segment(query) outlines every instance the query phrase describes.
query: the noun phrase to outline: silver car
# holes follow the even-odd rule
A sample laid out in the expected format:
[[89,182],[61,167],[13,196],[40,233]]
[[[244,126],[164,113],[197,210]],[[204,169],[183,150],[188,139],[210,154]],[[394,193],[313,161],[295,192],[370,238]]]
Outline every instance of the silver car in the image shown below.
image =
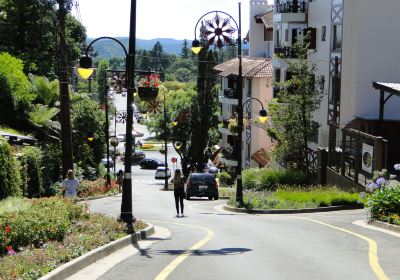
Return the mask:
[[[167,168],[163,167],[157,167],[155,174],[155,179],[165,179],[166,174],[165,173],[165,169]],[[168,167],[167,172],[167,178],[170,178],[171,176],[171,171]]]

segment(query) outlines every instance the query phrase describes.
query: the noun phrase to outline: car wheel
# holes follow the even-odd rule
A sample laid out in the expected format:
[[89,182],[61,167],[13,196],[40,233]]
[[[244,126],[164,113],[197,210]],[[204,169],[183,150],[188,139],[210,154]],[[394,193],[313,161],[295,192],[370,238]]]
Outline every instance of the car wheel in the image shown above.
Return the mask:
[[214,197],[210,196],[208,198],[209,200],[213,200],[211,199]]
[[218,195],[214,196],[214,200],[218,200],[219,199],[219,195],[217,194]]

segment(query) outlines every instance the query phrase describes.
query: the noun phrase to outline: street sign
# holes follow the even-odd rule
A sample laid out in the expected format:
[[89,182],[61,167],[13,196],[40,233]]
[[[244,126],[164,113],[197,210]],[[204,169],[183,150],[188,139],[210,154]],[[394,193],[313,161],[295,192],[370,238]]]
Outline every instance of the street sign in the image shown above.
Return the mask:
[[173,163],[177,162],[177,158],[176,157],[172,157],[171,160],[172,164]]

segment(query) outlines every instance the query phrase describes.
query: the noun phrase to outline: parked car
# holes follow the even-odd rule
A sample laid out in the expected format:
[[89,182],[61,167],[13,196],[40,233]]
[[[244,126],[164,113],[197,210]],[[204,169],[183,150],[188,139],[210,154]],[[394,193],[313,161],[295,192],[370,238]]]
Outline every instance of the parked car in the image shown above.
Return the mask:
[[186,188],[186,199],[190,200],[189,199],[194,196],[197,197],[208,197],[211,201],[213,198],[218,201],[219,195],[218,189],[218,185],[215,174],[210,173],[191,173],[187,181]]
[[140,161],[140,168],[145,169],[155,169],[160,166],[165,166],[165,164],[164,162],[154,158],[147,158]]
[[133,136],[136,137],[143,137],[144,135],[145,134],[141,132],[136,130],[133,130],[132,133]]
[[116,135],[118,136],[116,137],[119,142],[125,142],[126,140],[126,134],[121,133]]
[[165,172],[166,170],[167,169],[163,166],[159,167],[157,167],[155,174],[155,179],[165,179],[165,177],[170,178],[171,176],[171,171],[168,167],[167,172]]
[[135,151],[134,153],[133,151],[132,157],[132,161],[135,162],[141,162],[144,158],[145,160],[146,156],[144,152],[140,151]]
[[142,113],[136,112],[135,111],[134,115],[137,121],[137,123],[139,123],[143,120],[143,116]]
[[[114,166],[114,162],[112,158],[113,157],[109,157],[109,167],[113,167]],[[107,167],[107,157],[106,157],[101,160],[101,161],[104,166]]]

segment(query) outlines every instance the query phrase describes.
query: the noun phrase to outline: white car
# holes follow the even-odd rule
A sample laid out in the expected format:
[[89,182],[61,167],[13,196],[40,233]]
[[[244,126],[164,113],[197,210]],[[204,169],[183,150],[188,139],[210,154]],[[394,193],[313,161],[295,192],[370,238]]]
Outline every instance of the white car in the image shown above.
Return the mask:
[[121,133],[116,136],[118,137],[116,137],[119,142],[125,142],[126,140],[126,135],[122,133]]
[[[109,167],[113,167],[114,166],[114,162],[112,158],[110,156],[108,160],[109,166]],[[101,161],[104,166],[107,167],[107,157],[106,157],[101,160]]]
[[[166,174],[165,173],[165,169],[167,168],[163,167],[157,167],[155,174],[155,179],[165,179]],[[167,172],[167,178],[170,178],[171,176],[171,171],[168,167]]]

